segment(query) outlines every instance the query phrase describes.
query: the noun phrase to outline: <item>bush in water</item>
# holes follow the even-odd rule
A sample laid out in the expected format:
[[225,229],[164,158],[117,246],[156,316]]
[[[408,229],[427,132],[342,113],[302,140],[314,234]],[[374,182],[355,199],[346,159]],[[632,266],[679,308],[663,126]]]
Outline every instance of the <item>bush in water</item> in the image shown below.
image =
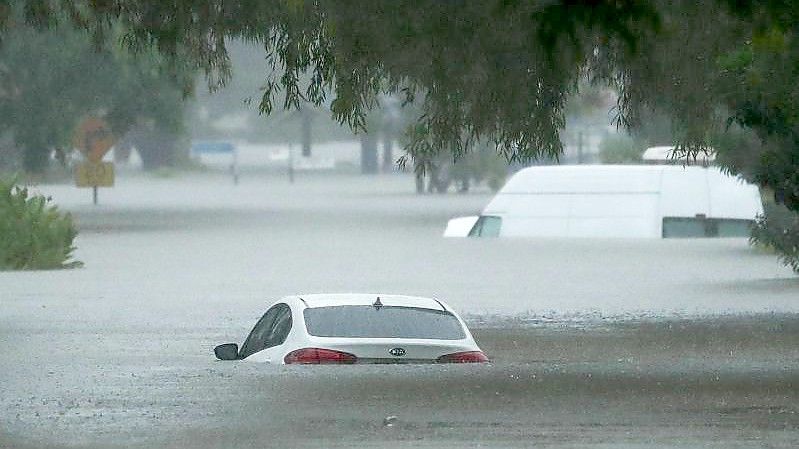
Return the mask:
[[24,270],[70,268],[82,266],[81,262],[70,260],[75,249],[73,242],[77,234],[71,215],[62,213],[55,206],[50,204],[51,199],[40,195],[31,194],[27,188],[17,186],[15,180],[0,180],[0,270]]
[[783,264],[792,268],[795,272],[799,273],[799,214],[790,211],[786,208],[773,204],[765,203],[765,215],[759,217],[752,231],[751,242],[755,244],[771,248],[777,252]]

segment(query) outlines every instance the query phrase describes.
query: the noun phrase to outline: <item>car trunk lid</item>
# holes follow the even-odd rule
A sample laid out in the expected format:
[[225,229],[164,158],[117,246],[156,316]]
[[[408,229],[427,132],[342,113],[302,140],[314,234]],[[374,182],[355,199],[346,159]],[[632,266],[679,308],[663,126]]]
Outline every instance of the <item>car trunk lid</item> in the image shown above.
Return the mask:
[[389,339],[343,339],[339,338],[333,339],[318,338],[318,347],[348,353],[357,357],[357,363],[371,364],[435,363],[439,357],[450,354],[467,351],[479,350],[475,345],[466,340],[445,341],[437,340]]

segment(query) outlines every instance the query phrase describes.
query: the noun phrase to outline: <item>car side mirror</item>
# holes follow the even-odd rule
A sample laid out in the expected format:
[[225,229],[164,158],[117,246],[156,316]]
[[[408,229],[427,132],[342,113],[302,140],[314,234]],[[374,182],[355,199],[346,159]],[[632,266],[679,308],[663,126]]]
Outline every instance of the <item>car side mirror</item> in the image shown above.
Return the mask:
[[238,360],[238,345],[235,343],[227,343],[219,345],[214,348],[214,352],[216,356],[219,360]]

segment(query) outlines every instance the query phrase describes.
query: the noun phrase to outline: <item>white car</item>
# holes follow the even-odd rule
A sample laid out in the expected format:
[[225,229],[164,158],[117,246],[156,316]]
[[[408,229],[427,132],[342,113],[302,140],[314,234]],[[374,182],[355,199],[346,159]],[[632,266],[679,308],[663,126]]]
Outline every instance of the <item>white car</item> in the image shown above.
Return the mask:
[[245,360],[255,362],[281,364],[344,364],[367,363],[473,363],[488,362],[487,358],[477,345],[462,319],[447,305],[435,299],[408,296],[367,294],[316,294],[285,297],[273,304],[257,323],[241,347],[234,343],[219,345],[214,351],[219,360]]

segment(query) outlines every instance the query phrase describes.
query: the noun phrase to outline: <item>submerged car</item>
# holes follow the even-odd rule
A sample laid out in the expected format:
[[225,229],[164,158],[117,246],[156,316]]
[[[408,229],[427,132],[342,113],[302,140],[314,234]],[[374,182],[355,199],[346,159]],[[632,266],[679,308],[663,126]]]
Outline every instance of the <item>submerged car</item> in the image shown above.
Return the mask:
[[449,306],[435,299],[395,295],[349,294],[316,294],[286,297],[273,304],[256,324],[240,348],[235,342],[217,346],[214,351],[219,360],[244,360],[263,363],[288,364],[436,363],[488,363],[488,359],[477,345],[464,322]]

